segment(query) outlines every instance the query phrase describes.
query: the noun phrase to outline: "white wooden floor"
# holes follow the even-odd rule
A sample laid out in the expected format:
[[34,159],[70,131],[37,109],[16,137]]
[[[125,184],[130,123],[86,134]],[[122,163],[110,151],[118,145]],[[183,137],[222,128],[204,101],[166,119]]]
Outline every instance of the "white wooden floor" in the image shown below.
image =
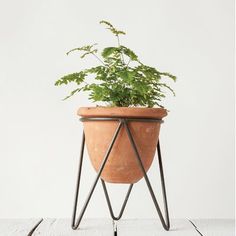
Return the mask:
[[158,219],[139,219],[121,220],[115,224],[112,220],[106,219],[83,219],[79,230],[72,230],[70,226],[70,219],[2,219],[0,222],[0,236],[73,236],[115,236],[113,235],[122,236],[200,236],[198,235],[207,236],[235,236],[235,224],[234,220],[213,220],[204,220],[200,219],[196,220],[190,220],[186,219],[180,220],[171,220],[171,229],[167,232],[162,228]]

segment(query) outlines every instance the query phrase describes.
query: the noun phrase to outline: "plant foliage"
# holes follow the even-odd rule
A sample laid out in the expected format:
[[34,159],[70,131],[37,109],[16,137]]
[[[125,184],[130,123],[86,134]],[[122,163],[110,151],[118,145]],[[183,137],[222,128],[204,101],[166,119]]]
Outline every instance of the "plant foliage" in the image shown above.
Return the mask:
[[[146,65],[141,62],[136,54],[130,49],[120,44],[120,35],[125,35],[125,32],[118,30],[110,23],[106,21],[102,21],[99,23],[104,25],[114,34],[117,39],[118,45],[115,47],[105,47],[101,53],[101,57],[98,56],[98,49],[96,48],[96,44],[88,45],[70,50],[67,54],[77,51],[81,52],[81,58],[91,55],[95,57],[101,65],[63,76],[61,79],[57,80],[55,84],[56,86],[66,84],[73,82],[77,85],[77,88],[70,93],[65,99],[66,99],[81,91],[89,91],[89,99],[94,102],[101,101],[105,102],[112,106],[124,107],[133,106],[141,106],[152,107],[156,105],[162,107],[160,103],[165,96],[165,91],[166,89],[170,91],[175,95],[174,91],[165,83],[163,81],[163,77],[167,77],[176,82],[176,77],[168,73],[159,71],[155,68]],[[88,79],[92,76],[94,83],[88,83]]]

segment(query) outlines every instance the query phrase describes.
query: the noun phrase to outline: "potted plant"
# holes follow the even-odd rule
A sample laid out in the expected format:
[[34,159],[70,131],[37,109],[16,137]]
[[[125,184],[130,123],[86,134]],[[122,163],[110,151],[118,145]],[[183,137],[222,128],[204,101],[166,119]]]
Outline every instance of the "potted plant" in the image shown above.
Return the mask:
[[[72,49],[66,55],[76,51],[82,52],[81,58],[88,56],[92,56],[100,62],[98,66],[67,75],[56,81],[55,85],[57,86],[73,82],[77,86],[66,99],[81,91],[89,92],[89,99],[93,102],[104,102],[107,106],[85,107],[79,108],[77,114],[82,117],[103,117],[110,118],[114,117],[127,118],[132,118],[161,119],[167,115],[167,111],[160,103],[165,96],[165,89],[169,90],[175,95],[173,90],[163,81],[164,77],[170,78],[171,80],[176,81],[175,76],[165,72],[161,72],[155,68],[142,63],[134,52],[128,48],[120,44],[120,35],[125,35],[125,32],[118,30],[110,23],[106,21],[99,22],[106,26],[116,38],[118,45],[104,48],[100,56],[98,56],[98,50],[95,44]],[[106,165],[102,171],[101,178],[107,182],[116,183],[135,183],[144,176],[138,164],[124,127],[122,127],[115,142]],[[87,149],[92,164],[96,171],[98,170],[117,126],[117,121],[105,121],[101,122],[95,120],[93,121],[83,121]],[[154,157],[159,135],[160,123],[156,122],[148,122],[130,121],[129,126],[146,172],[151,165]]]

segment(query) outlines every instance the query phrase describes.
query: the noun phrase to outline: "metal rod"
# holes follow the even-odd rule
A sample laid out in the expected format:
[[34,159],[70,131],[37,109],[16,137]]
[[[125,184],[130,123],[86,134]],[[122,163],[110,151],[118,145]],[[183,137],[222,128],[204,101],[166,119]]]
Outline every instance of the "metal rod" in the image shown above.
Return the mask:
[[128,200],[133,186],[133,184],[130,184],[129,188],[125,197],[125,199],[123,203],[119,214],[118,217],[114,216],[114,214],[111,203],[107,189],[104,180],[101,179],[102,184],[106,199],[110,213],[111,216],[113,220],[119,220],[122,216]]
[[163,226],[165,230],[169,230],[169,226],[167,221],[167,224],[166,224],[164,219],[157,201],[151,185],[149,179],[147,175],[140,156],[133,138],[129,128],[126,121],[124,119],[123,123],[128,135],[128,137],[130,141],[134,151],[140,167],[142,171],[147,185],[153,201],[160,219]]
[[79,166],[78,170],[78,174],[76,186],[76,190],[74,204],[73,212],[72,217],[72,229],[75,225],[76,214],[78,201],[79,189],[81,176],[82,166],[84,150],[85,140],[85,136],[84,131],[82,135],[82,140],[80,154]]
[[[102,172],[106,163],[113,146],[120,130],[122,126],[122,122],[121,121],[118,125],[118,126],[113,137],[109,147],[105,156],[99,170],[94,182],[94,184],[93,184],[82,209],[78,218],[76,224],[72,224],[72,229],[77,229],[82,219],[89,202],[92,195],[99,179]],[[77,188],[76,193],[78,190]]]
[[130,118],[114,117],[109,117],[111,118],[105,117],[84,117],[80,118],[80,121],[84,122],[85,121],[117,121],[125,119],[126,121],[130,121],[145,122],[156,122],[161,123],[165,122],[161,119],[149,118]]
[[162,187],[163,200],[164,204],[164,208],[165,214],[166,224],[169,229],[170,226],[169,215],[168,211],[168,207],[166,191],[165,183],[164,178],[164,172],[162,162],[161,151],[160,144],[160,140],[158,140],[157,148],[158,158],[160,174],[161,183]]

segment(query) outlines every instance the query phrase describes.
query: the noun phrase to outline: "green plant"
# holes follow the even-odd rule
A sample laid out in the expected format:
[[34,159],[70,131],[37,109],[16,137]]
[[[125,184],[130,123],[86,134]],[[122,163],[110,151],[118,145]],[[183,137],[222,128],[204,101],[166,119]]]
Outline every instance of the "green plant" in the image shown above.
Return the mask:
[[[156,68],[148,66],[140,62],[137,55],[130,49],[120,44],[120,35],[125,35],[125,32],[118,30],[110,23],[106,21],[101,21],[100,24],[103,24],[117,37],[118,47],[108,47],[104,48],[101,54],[102,58],[98,57],[98,49],[95,48],[96,44],[75,48],[66,53],[68,54],[77,50],[82,52],[81,58],[90,55],[94,56],[100,63],[100,65],[74,73],[66,75],[55,82],[56,86],[73,82],[79,86],[73,91],[65,99],[69,98],[76,93],[82,91],[89,91],[89,99],[94,102],[99,101],[107,102],[111,106],[127,107],[130,106],[143,106],[152,107],[155,105],[162,107],[160,103],[161,99],[165,97],[164,89],[170,90],[175,95],[174,91],[165,83],[162,82],[163,76],[176,81],[176,77],[166,72],[159,72]],[[92,77],[94,79],[95,83],[88,83],[87,79]]]

